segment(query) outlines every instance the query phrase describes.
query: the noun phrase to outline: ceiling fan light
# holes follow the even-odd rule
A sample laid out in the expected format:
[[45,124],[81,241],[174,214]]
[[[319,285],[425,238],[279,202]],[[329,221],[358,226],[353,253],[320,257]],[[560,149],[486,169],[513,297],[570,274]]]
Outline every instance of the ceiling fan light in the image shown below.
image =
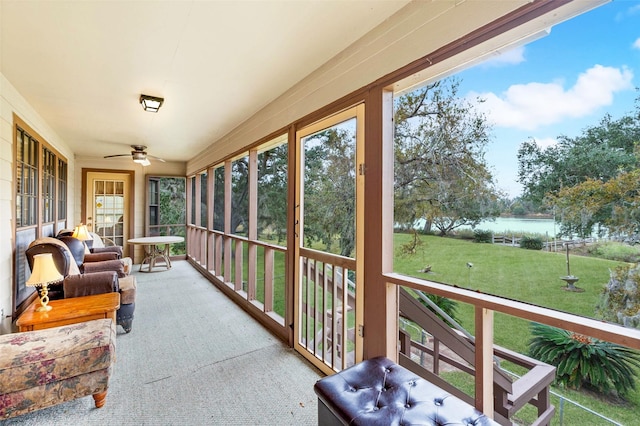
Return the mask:
[[148,112],[157,112],[163,103],[165,99],[142,94],[140,96],[140,102],[142,105],[144,110]]
[[151,164],[149,160],[147,158],[139,159],[135,159],[134,157],[133,161],[136,163],[140,164],[145,167],[150,165]]
[[142,151],[132,151],[132,157],[134,161],[138,160],[139,161],[145,160],[146,158],[146,152]]

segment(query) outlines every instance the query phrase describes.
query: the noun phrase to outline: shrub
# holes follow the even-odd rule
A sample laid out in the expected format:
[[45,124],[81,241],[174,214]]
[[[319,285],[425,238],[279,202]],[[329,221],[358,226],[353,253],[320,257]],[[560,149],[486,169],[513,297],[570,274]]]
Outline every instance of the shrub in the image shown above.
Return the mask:
[[609,242],[596,244],[588,248],[589,253],[594,256],[606,259],[630,263],[636,263],[640,261],[640,248],[638,247],[616,242]]
[[599,302],[596,307],[596,312],[602,315],[602,318],[607,321],[617,322],[625,327],[634,328],[640,328],[640,265],[633,266],[627,265],[621,265],[614,271],[610,271],[610,279],[603,291]]
[[615,390],[619,396],[623,396],[635,387],[635,368],[640,368],[640,358],[638,353],[626,347],[603,341],[542,324],[532,323],[531,327],[532,339],[529,344],[529,352],[531,356],[549,364],[556,366],[556,382],[565,386],[579,389],[584,385],[595,389],[603,393],[608,393]]
[[520,243],[520,247],[525,249],[534,250],[540,250],[542,249],[544,245],[542,239],[537,237],[531,237],[525,236],[521,238]]
[[455,237],[459,239],[467,240],[474,239],[474,233],[475,232],[470,229],[466,228],[462,229],[456,229],[455,233]]
[[493,236],[492,232],[493,231],[476,229],[475,231],[474,229],[474,241],[478,243],[492,243],[492,236]]
[[[458,303],[454,300],[428,293],[422,293],[429,299],[448,316],[457,323],[460,324],[460,320],[457,316]],[[453,327],[453,325],[444,317],[437,312],[430,306],[425,302],[419,298],[417,299],[426,307],[437,315],[441,319],[446,322],[449,326]]]

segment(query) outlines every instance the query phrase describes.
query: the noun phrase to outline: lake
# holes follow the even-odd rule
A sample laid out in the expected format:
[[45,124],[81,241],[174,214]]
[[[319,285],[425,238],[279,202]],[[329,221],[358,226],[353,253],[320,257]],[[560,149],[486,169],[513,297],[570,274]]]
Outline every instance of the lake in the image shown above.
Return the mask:
[[[555,223],[553,219],[530,218],[512,217],[499,217],[492,221],[483,221],[474,229],[485,230],[490,230],[496,235],[507,233],[536,233],[553,237],[560,229],[559,225]],[[460,229],[470,229],[471,227],[467,226]]]

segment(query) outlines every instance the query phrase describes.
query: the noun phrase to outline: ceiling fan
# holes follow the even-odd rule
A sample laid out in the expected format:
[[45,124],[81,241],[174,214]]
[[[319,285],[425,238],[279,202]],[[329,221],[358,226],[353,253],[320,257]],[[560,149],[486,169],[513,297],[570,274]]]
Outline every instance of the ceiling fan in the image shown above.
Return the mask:
[[161,162],[165,162],[165,160],[158,157],[152,155],[148,155],[146,151],[145,151],[147,147],[142,145],[131,145],[132,150],[130,154],[124,154],[108,155],[103,158],[111,158],[116,157],[127,156],[131,155],[133,161],[140,164],[144,166],[150,165],[150,162],[148,158],[152,158]]

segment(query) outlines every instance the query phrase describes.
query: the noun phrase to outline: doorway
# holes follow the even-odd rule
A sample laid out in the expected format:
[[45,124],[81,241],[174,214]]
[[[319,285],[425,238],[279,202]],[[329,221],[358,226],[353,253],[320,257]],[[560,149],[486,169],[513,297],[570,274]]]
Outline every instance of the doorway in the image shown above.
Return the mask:
[[97,233],[108,244],[122,246],[125,257],[129,255],[127,241],[133,233],[133,222],[131,212],[133,212],[133,171],[96,171],[83,169],[83,192],[82,213],[83,221],[90,231]]
[[344,369],[362,360],[363,301],[362,250],[363,214],[364,105],[359,105],[296,132],[296,139],[295,266],[294,347],[299,352],[327,374]]

